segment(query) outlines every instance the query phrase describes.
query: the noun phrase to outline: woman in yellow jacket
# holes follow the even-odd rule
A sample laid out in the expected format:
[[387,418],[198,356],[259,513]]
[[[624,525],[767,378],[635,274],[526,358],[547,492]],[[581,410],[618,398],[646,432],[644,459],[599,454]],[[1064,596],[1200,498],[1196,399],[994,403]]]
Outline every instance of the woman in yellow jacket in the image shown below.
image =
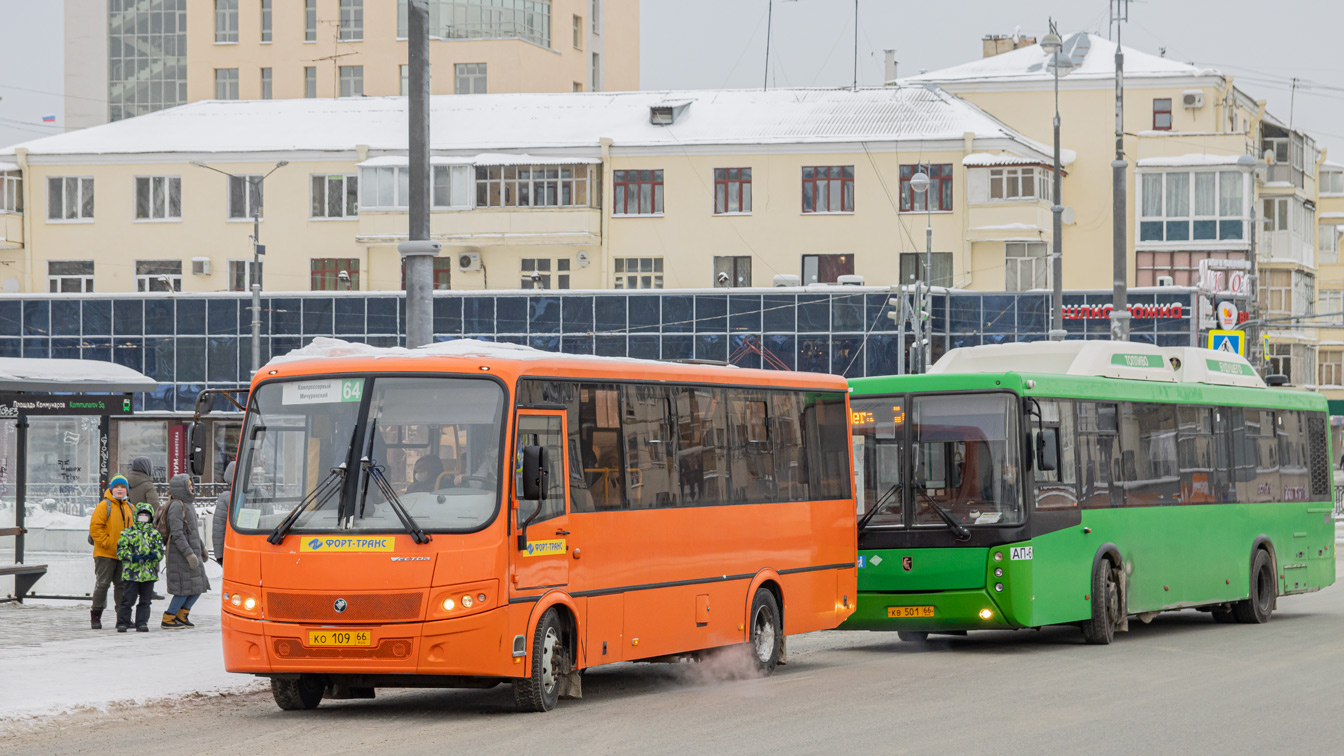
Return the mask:
[[93,545],[95,584],[92,596],[91,627],[96,630],[102,629],[101,616],[106,606],[108,586],[113,586],[114,606],[120,606],[124,587],[120,562],[117,558],[117,544],[123,529],[133,524],[133,509],[126,499],[129,487],[127,479],[118,474],[112,480],[106,493],[92,514],[89,530]]

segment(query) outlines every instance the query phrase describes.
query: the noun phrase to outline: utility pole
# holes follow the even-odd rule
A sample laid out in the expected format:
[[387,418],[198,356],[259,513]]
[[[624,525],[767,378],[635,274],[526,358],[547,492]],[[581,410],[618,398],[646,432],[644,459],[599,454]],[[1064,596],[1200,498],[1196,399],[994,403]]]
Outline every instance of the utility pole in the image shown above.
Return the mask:
[[853,90],[857,91],[858,46],[859,0],[855,0],[854,20],[853,69]]
[[1130,336],[1130,314],[1127,307],[1127,191],[1126,180],[1127,164],[1124,157],[1123,96],[1123,54],[1121,44],[1121,32],[1122,22],[1127,21],[1129,0],[1114,0],[1114,11],[1112,16],[1115,26],[1115,131],[1116,149],[1115,158],[1111,165],[1113,170],[1113,297],[1111,317],[1111,339],[1117,341],[1128,341]]
[[1053,217],[1052,232],[1052,312],[1051,325],[1048,336],[1051,341],[1063,341],[1066,335],[1063,324],[1062,298],[1063,294],[1062,281],[1062,193],[1059,97],[1059,82],[1060,54],[1063,48],[1063,42],[1058,33],[1052,18],[1049,23],[1049,33],[1041,43],[1041,47],[1051,54],[1054,86],[1055,110],[1053,121],[1053,198],[1052,213]]
[[408,0],[408,72],[409,218],[408,241],[398,245],[405,269],[406,305],[406,347],[414,348],[430,344],[433,339],[432,319],[433,261],[442,246],[430,240],[430,115],[429,46],[428,42],[429,10],[427,0]]
[[768,0],[767,29],[763,81],[763,90],[767,90],[769,83],[769,62],[773,9],[773,0]]

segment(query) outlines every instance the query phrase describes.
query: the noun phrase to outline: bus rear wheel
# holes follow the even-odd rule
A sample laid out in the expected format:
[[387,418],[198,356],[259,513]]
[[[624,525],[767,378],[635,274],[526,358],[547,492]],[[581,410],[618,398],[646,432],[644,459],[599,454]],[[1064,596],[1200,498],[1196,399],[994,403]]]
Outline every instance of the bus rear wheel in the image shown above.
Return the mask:
[[1120,620],[1120,592],[1115,568],[1109,559],[1100,557],[1095,564],[1092,577],[1091,606],[1091,618],[1082,624],[1081,628],[1086,643],[1096,645],[1107,645],[1113,641],[1115,630]]
[[1248,598],[1234,603],[1232,610],[1236,620],[1244,624],[1260,624],[1268,621],[1273,611],[1277,589],[1272,562],[1267,551],[1263,548],[1256,550],[1250,573],[1250,593]]
[[547,712],[558,704],[561,677],[570,672],[567,646],[564,641],[564,631],[558,612],[552,608],[545,612],[537,627],[529,656],[530,672],[528,677],[513,680],[514,703],[521,712]]
[[271,688],[275,702],[283,710],[289,711],[296,710],[309,710],[317,707],[323,698],[325,686],[322,681],[311,675],[304,674],[295,679],[271,679]]
[[780,610],[774,594],[768,588],[760,587],[754,596],[750,613],[750,626],[749,647],[753,663],[758,672],[764,676],[772,673],[779,661],[783,643],[783,634]]

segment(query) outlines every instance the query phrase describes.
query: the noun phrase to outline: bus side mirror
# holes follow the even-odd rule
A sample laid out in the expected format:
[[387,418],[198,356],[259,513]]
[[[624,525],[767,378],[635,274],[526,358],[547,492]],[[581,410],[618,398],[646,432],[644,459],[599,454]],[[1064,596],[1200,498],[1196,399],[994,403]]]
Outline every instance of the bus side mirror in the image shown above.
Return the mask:
[[198,477],[204,475],[207,442],[206,435],[206,424],[201,421],[188,424],[188,461],[191,474]]
[[1058,443],[1057,428],[1040,428],[1036,433],[1035,458],[1037,471],[1055,471],[1058,467]]
[[545,447],[529,445],[523,448],[523,471],[522,476],[523,490],[520,499],[530,501],[544,501],[546,497],[546,491],[545,478],[547,474],[547,451]]

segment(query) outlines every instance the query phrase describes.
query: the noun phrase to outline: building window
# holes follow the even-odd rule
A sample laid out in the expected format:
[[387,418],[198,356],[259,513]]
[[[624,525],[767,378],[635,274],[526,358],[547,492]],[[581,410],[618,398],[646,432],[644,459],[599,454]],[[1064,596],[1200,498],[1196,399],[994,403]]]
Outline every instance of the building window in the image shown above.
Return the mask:
[[806,166],[802,168],[802,213],[830,213],[853,212],[854,204],[854,166]]
[[310,288],[314,291],[337,291],[360,290],[360,260],[352,258],[311,258],[310,263]]
[[94,291],[94,261],[88,260],[79,261],[48,261],[48,287],[50,293],[88,293]]
[[1159,279],[1170,277],[1173,286],[1195,286],[1199,285],[1200,265],[1201,260],[1229,260],[1246,261],[1246,253],[1241,251],[1154,251],[1138,250],[1136,254],[1136,285],[1142,287],[1159,285]]
[[591,0],[590,11],[590,16],[592,24],[592,33],[596,35],[601,33],[600,26],[600,20],[601,0]]
[[588,207],[591,199],[597,197],[589,181],[598,175],[599,167],[581,164],[553,166],[542,165],[524,166],[476,166],[476,207]]
[[1268,270],[1261,278],[1263,284],[1260,288],[1260,296],[1262,307],[1275,316],[1292,316],[1293,292],[1293,281],[1292,272],[1287,270]]
[[23,213],[23,180],[21,171],[7,171],[0,174],[0,213]]
[[1267,357],[1269,364],[1269,373],[1283,375],[1289,377],[1290,382],[1294,383],[1292,370],[1293,362],[1292,355],[1293,349],[1291,344],[1274,343],[1269,345]]
[[[456,257],[434,257],[433,262],[433,282],[432,289],[437,290],[449,290],[450,286],[452,267]],[[404,257],[401,262],[401,289],[406,290],[406,266]]]
[[317,20],[317,0],[304,0],[305,35],[304,42],[316,42]]
[[136,260],[135,269],[136,291],[141,292],[180,292],[182,288],[182,260]]
[[310,66],[304,68],[304,98],[317,98],[317,82],[316,67]]
[[614,196],[612,215],[661,215],[663,211],[663,170],[618,170],[613,172]]
[[215,10],[215,35],[214,42],[219,43],[238,43],[238,0],[215,0],[214,4]]
[[436,208],[457,209],[466,209],[471,207],[471,194],[472,166],[464,165],[454,166],[433,166],[432,175],[432,206]]
[[989,199],[994,200],[1041,200],[1050,201],[1052,197],[1052,172],[1039,167],[1012,167],[1008,168],[990,168],[989,173]]
[[310,176],[310,205],[312,218],[352,218],[358,215],[358,179],[356,175],[334,175],[316,174]]
[[713,284],[715,288],[735,288],[752,286],[752,258],[748,256],[715,256],[713,260],[714,272],[714,279]]
[[258,175],[246,175],[228,177],[229,187],[229,194],[228,217],[232,219],[250,219],[254,217],[261,218],[262,206],[262,176]]
[[48,220],[92,220],[94,216],[94,179],[90,177],[50,177],[48,181]]
[[1344,290],[1336,289],[1319,289],[1317,299],[1316,314],[1323,316],[1334,316],[1327,319],[1331,322],[1337,322],[1344,317]]
[[[187,18],[186,0],[156,0],[152,3],[140,2],[95,3],[106,16],[107,85],[107,115],[111,122],[184,104],[187,100],[186,26]],[[199,7],[211,7],[210,3],[200,0]],[[198,23],[203,31],[206,24]]]
[[339,97],[356,97],[363,96],[363,66],[339,66]]
[[255,282],[259,285],[263,285],[264,261],[259,261],[254,264],[252,260],[240,260],[236,259],[227,261],[229,291],[250,291],[254,279],[252,274],[255,270]]
[[224,69],[215,69],[215,86],[214,99],[219,100],[239,100],[239,73],[237,68],[226,68]]
[[750,214],[752,207],[752,168],[719,168],[714,170],[715,206],[714,214]]
[[658,257],[619,257],[614,259],[615,289],[663,289],[663,257]]
[[[400,73],[400,92],[401,96],[409,96],[409,66],[405,64],[399,65]],[[432,65],[429,68],[428,77],[430,81],[430,88],[432,94],[432,84],[433,70]]]
[[1289,202],[1288,198],[1264,198],[1263,203],[1263,216],[1265,231],[1284,231],[1290,229],[1290,221]]
[[583,50],[583,22],[582,17],[578,15],[573,15],[573,27],[572,32],[574,49]]
[[179,176],[143,176],[134,178],[135,198],[135,219],[140,220],[171,219],[181,220],[181,184]]
[[1317,230],[1317,264],[1333,264],[1338,262],[1338,238],[1339,234],[1337,225],[1320,225]]
[[409,202],[409,169],[405,167],[367,167],[361,169],[360,182],[361,191],[360,208],[366,210],[386,210],[407,209]]
[[[930,197],[932,211],[953,211],[953,176],[951,164],[916,164],[900,166],[900,212],[925,212],[925,197]],[[930,183],[928,190],[922,195],[914,191],[910,182],[914,175],[922,171],[928,176]]]
[[260,83],[261,99],[265,100],[269,100],[273,98],[273,91],[272,68],[268,67],[264,67],[260,69]]
[[487,65],[483,63],[455,64],[455,94],[483,94],[487,92]]
[[339,40],[344,41],[363,41],[363,0],[340,0],[339,19]]
[[802,256],[802,280],[804,284],[821,283],[836,283],[841,275],[854,275],[854,256],[847,254],[816,254]]
[[[551,44],[551,0],[429,0],[429,37],[441,39],[491,39],[518,38],[549,48]],[[408,15],[407,0],[398,0],[398,38],[408,37]]]
[[552,272],[552,260],[548,258],[523,258],[521,262],[520,275],[520,289],[570,289],[570,261],[567,257],[554,260],[554,280]]
[[1344,352],[1338,351],[1323,351],[1318,351],[1318,385],[1323,386],[1339,387],[1344,384]]
[[1047,252],[1047,245],[1043,242],[1005,242],[1005,291],[1016,292],[1050,288],[1050,258]]
[[[925,253],[900,253],[899,262],[899,283],[903,285],[925,281],[924,268]],[[930,282],[933,286],[952,287],[952,252],[935,252],[931,254],[930,265],[931,269]]]
[[273,0],[260,0],[260,43],[272,43],[272,4]]
[[1325,168],[1321,172],[1319,193],[1323,194],[1344,194],[1344,170]]
[[594,92],[598,92],[602,91],[602,77],[601,58],[599,53],[593,52],[591,55],[591,83],[590,90]]
[[1172,126],[1172,99],[1168,98],[1157,98],[1153,100],[1153,130],[1171,130]]
[[1140,187],[1142,194],[1140,201],[1139,242],[1206,241],[1238,241],[1245,238],[1244,174],[1240,171],[1192,172],[1142,173]]

